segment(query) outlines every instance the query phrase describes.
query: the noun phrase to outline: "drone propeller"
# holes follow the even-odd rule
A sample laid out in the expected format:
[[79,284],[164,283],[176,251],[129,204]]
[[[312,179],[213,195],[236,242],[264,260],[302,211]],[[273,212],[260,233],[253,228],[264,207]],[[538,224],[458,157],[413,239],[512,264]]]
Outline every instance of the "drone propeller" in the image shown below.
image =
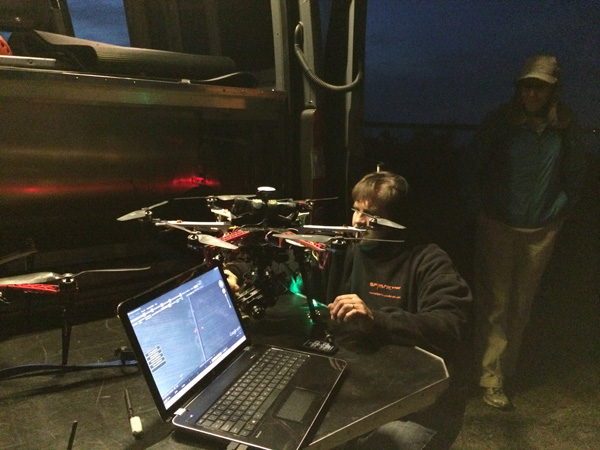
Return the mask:
[[257,188],[257,194],[241,194],[219,195],[213,195],[197,197],[179,197],[174,200],[189,200],[206,199],[209,203],[218,199],[224,201],[230,201],[242,198],[243,199],[248,199],[255,198],[258,196],[265,196],[272,192],[276,192],[275,188],[267,186],[261,186]]
[[348,226],[338,226],[316,225],[302,225],[301,229],[314,232],[322,232],[345,233],[360,233],[368,231],[363,228],[359,228]]
[[150,210],[168,203],[168,201],[164,201],[148,207],[145,207],[122,216],[117,219],[119,221],[126,221],[136,219],[140,219],[145,217],[150,214]]
[[[378,225],[399,229],[405,229],[406,227],[400,224],[394,222],[390,220],[374,215],[368,213],[363,211],[358,211],[363,215],[369,218],[369,226]],[[357,212],[356,208],[351,208],[353,212]]]
[[294,234],[282,233],[273,234],[274,237],[288,240],[297,241],[305,241],[321,243],[326,243],[337,237],[335,236],[322,235],[314,234]]
[[178,197],[173,200],[200,200],[198,199],[215,200],[230,201],[239,198],[252,198],[256,197],[256,194],[241,194],[237,195],[216,195],[188,197]]
[[314,234],[291,234],[281,233],[279,234],[274,234],[273,236],[278,238],[295,241],[304,241],[322,243],[328,243],[334,240],[368,241],[385,242],[400,243],[405,241],[401,240],[384,239],[372,238],[355,237],[339,236],[324,235]]
[[337,200],[339,198],[337,197],[326,197],[328,198],[309,199],[304,200],[305,203],[312,207],[314,203],[318,202],[327,201]]
[[390,220],[379,217],[373,217],[371,220],[373,225],[380,225],[393,228],[400,229],[405,229],[406,227],[400,224],[394,222]]
[[165,226],[182,230],[186,232],[200,243],[211,246],[219,247],[227,249],[236,249],[239,247],[235,245],[210,235],[204,234],[198,231],[191,230],[183,226],[177,224],[169,223],[164,223],[164,227]]
[[227,222],[200,222],[194,221],[172,220],[155,220],[154,222],[155,226],[172,227],[175,225],[186,228],[184,229],[189,232],[195,231],[184,227],[200,228],[211,230],[220,230],[225,232],[231,228],[231,223]]
[[0,279],[0,286],[10,285],[33,284],[44,283],[54,281],[62,280],[70,277],[75,278],[85,273],[116,272],[141,271],[150,269],[150,267],[142,267],[140,268],[128,268],[106,269],[94,269],[82,271],[76,274],[69,273],[61,274],[50,272],[42,272],[27,274],[6,278]]
[[212,211],[211,212],[218,216],[224,217],[230,221],[234,218],[233,214],[229,210],[225,209],[218,209],[214,208],[210,210]]

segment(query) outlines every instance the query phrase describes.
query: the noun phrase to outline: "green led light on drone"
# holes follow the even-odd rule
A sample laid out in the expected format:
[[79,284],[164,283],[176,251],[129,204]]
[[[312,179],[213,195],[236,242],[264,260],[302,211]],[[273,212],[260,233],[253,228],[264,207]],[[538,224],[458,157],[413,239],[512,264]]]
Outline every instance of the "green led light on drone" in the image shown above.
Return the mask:
[[301,276],[297,275],[296,277],[292,276],[291,279],[289,287],[289,291],[292,293],[297,294],[301,294],[303,291],[303,281]]
[[[302,278],[299,273],[296,277],[292,276],[291,279],[290,284],[288,288],[291,293],[305,297],[303,293],[303,282]],[[320,302],[316,299],[312,299],[313,306],[327,308],[327,305]]]

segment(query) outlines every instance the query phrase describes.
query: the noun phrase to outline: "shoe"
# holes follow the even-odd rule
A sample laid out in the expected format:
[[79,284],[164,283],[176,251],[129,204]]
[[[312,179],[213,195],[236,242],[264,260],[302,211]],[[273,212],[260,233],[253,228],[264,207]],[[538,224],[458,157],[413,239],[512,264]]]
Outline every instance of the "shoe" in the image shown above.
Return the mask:
[[485,403],[495,408],[507,411],[514,409],[512,402],[504,392],[502,388],[486,388],[483,395],[483,399]]

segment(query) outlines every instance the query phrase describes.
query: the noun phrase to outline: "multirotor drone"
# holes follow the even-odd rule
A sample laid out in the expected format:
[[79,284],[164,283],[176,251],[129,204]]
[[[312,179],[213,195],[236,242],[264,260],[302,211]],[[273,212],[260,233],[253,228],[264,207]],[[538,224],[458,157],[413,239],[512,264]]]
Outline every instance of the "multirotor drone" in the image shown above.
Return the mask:
[[[263,317],[266,309],[274,305],[278,296],[286,292],[285,275],[273,270],[273,264],[284,264],[293,254],[300,271],[308,269],[306,264],[317,264],[320,269],[325,268],[330,250],[341,241],[361,240],[366,232],[380,226],[402,229],[402,225],[374,216],[370,216],[370,225],[365,228],[342,226],[308,225],[306,220],[317,202],[337,200],[333,198],[300,200],[277,198],[276,189],[269,187],[259,187],[256,194],[246,195],[217,195],[201,197],[178,197],[174,201],[204,200],[217,220],[213,222],[200,222],[177,220],[167,220],[156,218],[153,210],[169,202],[165,201],[129,213],[116,219],[121,222],[136,219],[167,230],[176,229],[188,233],[187,247],[202,254],[203,262],[209,266],[234,261],[245,261],[251,269],[244,275],[237,298],[237,304],[241,312],[256,319]],[[231,202],[230,208],[223,207],[220,202]],[[309,301],[309,307],[313,315],[312,301]]]

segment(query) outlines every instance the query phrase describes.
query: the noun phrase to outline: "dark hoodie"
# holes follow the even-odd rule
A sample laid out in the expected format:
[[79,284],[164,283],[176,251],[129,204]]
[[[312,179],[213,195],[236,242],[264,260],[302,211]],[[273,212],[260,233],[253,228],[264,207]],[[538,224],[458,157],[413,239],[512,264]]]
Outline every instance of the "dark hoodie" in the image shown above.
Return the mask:
[[332,301],[339,294],[357,294],[374,313],[375,326],[367,338],[382,342],[408,346],[418,346],[448,360],[453,360],[458,348],[467,340],[472,298],[468,285],[457,272],[449,256],[435,244],[416,244],[383,242],[375,244],[371,242],[351,245],[347,250],[340,276],[328,275],[328,301]]
[[[339,274],[329,273],[327,279],[329,283],[327,301],[332,301],[336,295],[353,293],[359,296],[373,312],[375,322],[372,331],[362,336],[365,342],[371,342],[377,345],[394,344],[405,346],[417,346],[443,358],[450,374],[450,386],[432,406],[401,419],[407,421],[413,421],[436,431],[436,436],[430,444],[433,448],[449,448],[461,429],[466,401],[466,387],[471,351],[471,320],[472,296],[468,285],[458,273],[447,253],[434,244],[421,244],[381,242],[366,242],[349,246],[345,255],[335,255],[343,260],[343,264],[331,265]],[[340,327],[355,334],[355,339],[361,340],[361,333],[358,329],[350,330],[348,323]]]

